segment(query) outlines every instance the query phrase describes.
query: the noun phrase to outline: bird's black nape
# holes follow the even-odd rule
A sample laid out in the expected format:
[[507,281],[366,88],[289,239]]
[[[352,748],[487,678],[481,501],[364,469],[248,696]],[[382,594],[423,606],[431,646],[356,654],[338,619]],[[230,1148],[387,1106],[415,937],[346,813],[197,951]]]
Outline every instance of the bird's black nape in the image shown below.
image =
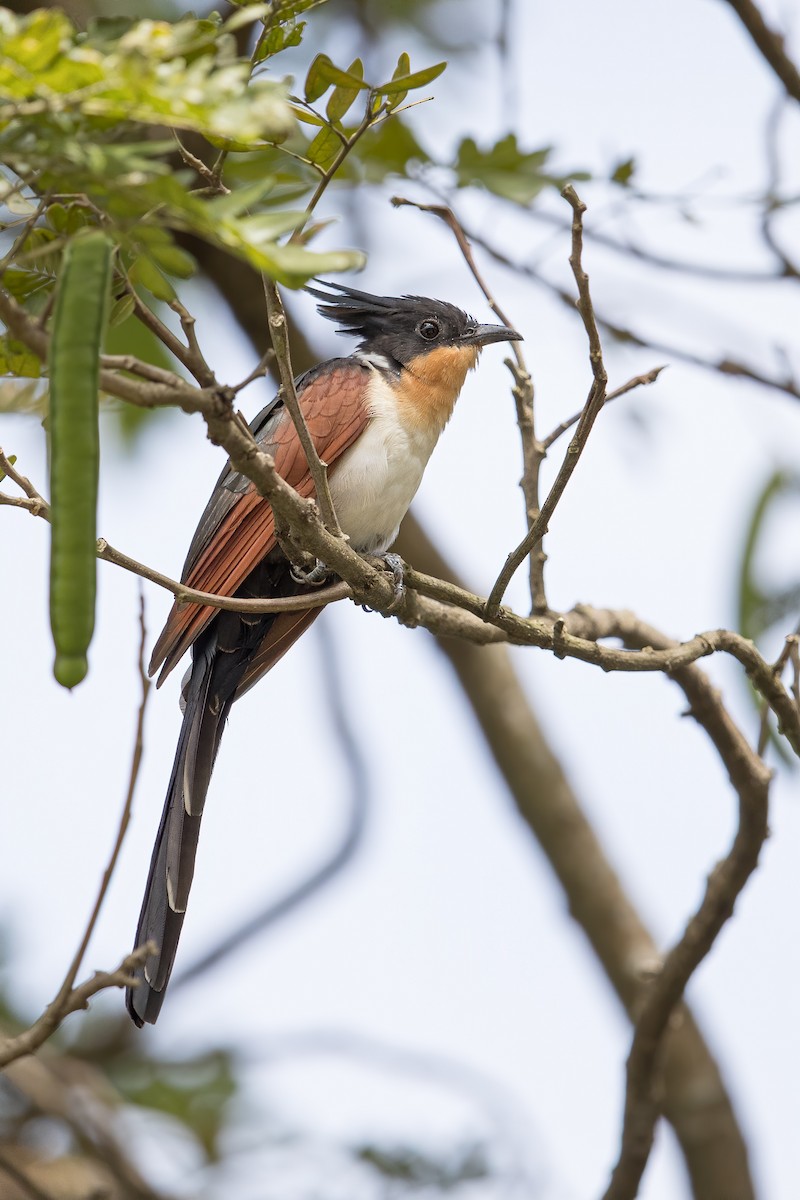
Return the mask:
[[437,299],[412,295],[397,297],[375,295],[329,281],[319,281],[323,288],[336,290],[332,292],[309,286],[305,289],[323,303],[317,305],[320,315],[339,324],[338,333],[359,338],[359,349],[386,354],[404,364],[422,349],[432,348],[418,332],[424,322],[434,322],[437,330],[434,341],[440,345],[460,343],[478,325],[472,317],[454,305]]

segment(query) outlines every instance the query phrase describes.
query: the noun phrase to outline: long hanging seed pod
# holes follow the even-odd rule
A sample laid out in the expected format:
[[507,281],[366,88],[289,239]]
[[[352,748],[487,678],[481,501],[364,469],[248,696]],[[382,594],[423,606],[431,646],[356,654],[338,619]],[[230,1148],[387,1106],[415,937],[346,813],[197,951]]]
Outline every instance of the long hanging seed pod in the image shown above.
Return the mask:
[[55,649],[54,676],[63,687],[72,688],[83,680],[88,669],[87,653],[94,629],[96,586],[96,517],[99,465],[98,403],[99,387],[99,357],[107,321],[113,247],[111,241],[99,230],[78,236],[66,247],[53,318],[49,365],[50,383],[50,482],[51,504],[50,617]]

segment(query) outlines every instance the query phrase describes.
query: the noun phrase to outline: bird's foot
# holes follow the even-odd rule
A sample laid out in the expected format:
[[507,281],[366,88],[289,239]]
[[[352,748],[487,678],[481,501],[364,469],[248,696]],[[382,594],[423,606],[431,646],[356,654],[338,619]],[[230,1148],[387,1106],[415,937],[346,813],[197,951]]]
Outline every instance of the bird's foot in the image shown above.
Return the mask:
[[303,585],[318,586],[327,581],[332,574],[326,565],[321,560],[316,559],[315,564],[312,568],[306,569],[302,568],[296,564],[290,565],[290,574],[295,581]]
[[404,579],[404,564],[402,559],[397,553],[387,552],[373,557],[389,570],[392,576],[394,584],[394,597],[389,607],[383,614],[387,616],[395,613],[405,600],[406,590]]

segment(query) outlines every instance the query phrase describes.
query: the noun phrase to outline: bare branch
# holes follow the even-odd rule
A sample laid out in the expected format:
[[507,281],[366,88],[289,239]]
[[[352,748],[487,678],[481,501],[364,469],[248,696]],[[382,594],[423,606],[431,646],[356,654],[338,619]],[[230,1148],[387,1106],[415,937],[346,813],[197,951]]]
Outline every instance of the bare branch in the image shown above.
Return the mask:
[[334,508],[327,477],[327,464],[323,463],[318,454],[297,398],[291,362],[286,318],[276,284],[266,276],[262,276],[267,308],[269,327],[279,372],[283,399],[291,417],[303,449],[314,484],[322,518],[326,528],[338,538],[344,538]]
[[[736,359],[726,358],[717,360],[707,359],[678,345],[670,344],[644,335],[611,319],[595,309],[597,324],[602,331],[622,344],[652,350],[671,361],[678,360],[711,372],[743,378],[800,400],[800,383],[790,371],[783,377],[769,375],[749,364]],[[496,261],[510,270],[529,279],[544,288],[572,310],[576,307],[573,295],[543,274],[534,266],[515,261],[480,234],[470,229],[466,234],[472,242],[482,248]]]
[[366,96],[364,114],[361,121],[352,134],[347,135],[332,125],[327,126],[340,138],[341,144],[334,158],[325,170],[300,220],[292,233],[289,242],[296,243],[300,240],[311,216],[332,180],[354,147],[367,131],[380,120],[387,111],[385,101],[373,109],[375,94],[370,90]]
[[[605,405],[639,387],[653,384],[667,365],[662,365],[640,375],[635,376],[626,383],[607,395],[605,399]],[[544,439],[543,444],[546,449],[550,448],[565,432],[579,421],[583,410],[562,422]]]
[[176,296],[169,303],[169,307],[178,317],[187,342],[187,365],[194,377],[202,387],[216,386],[217,381],[214,373],[208,365],[200,348],[196,333],[196,319]]
[[588,336],[590,362],[594,380],[563,462],[541,510],[522,541],[508,557],[491,591],[487,602],[486,617],[490,621],[496,616],[509,583],[526,556],[532,552],[548,530],[549,522],[583,451],[594,423],[605,401],[607,380],[598,329],[589,289],[589,279],[582,266],[582,219],[586,206],[581,202],[570,184],[561,193],[573,209],[571,265],[578,289],[577,305]]
[[[567,774],[549,744],[505,646],[477,647],[464,640],[439,638],[438,648],[450,661],[523,821],[535,836],[564,891],[569,912],[584,933],[632,1023],[638,1015],[645,988],[662,962],[658,947],[633,904],[580,805]],[[754,1200],[745,1144],[719,1069],[690,1011],[683,1006],[670,1024],[665,1043],[663,1109],[679,1140],[692,1182],[692,1195],[703,1200]],[[453,569],[412,517],[403,522],[399,543],[405,555],[447,581],[454,598],[467,589],[453,575]],[[579,612],[563,621],[584,622],[580,629],[587,635],[626,625],[624,619],[612,626],[612,617],[592,612],[586,619]],[[719,695],[713,697],[721,710]]]
[[[604,1200],[634,1200],[650,1152],[655,1124],[662,1107],[663,1040],[671,1017],[693,972],[709,951],[755,867],[768,831],[768,795],[771,773],[728,714],[707,677],[695,665],[684,665],[669,672],[688,698],[691,716],[704,728],[724,764],[739,801],[739,824],[730,852],[711,872],[702,902],[647,989],[636,1023],[627,1069],[627,1084],[622,1149]],[[625,645],[635,649],[654,648],[669,650],[672,644],[654,629],[627,614],[585,612],[572,618],[572,625],[593,636],[621,638]]]
[[760,9],[752,0],[726,0],[739,18],[759,51],[781,83],[789,96],[800,103],[800,71],[786,52],[784,37],[768,26]]
[[190,151],[183,143],[176,130],[173,128],[172,132],[176,142],[179,153],[184,163],[195,171],[207,183],[208,188],[204,190],[213,192],[215,194],[229,194],[229,189],[222,184],[213,171],[205,162]]
[[173,372],[130,355],[112,355],[106,354],[100,356],[101,366],[109,370],[118,371],[126,371],[148,381],[159,383],[170,387],[184,383],[182,378]]
[[145,654],[146,632],[144,597],[140,590],[140,610],[139,617],[140,633],[137,663],[141,689],[141,697],[138,709],[133,752],[126,795],[114,845],[106,868],[104,872],[95,902],[81,942],[54,1002],[56,1008],[66,1005],[95,927],[117,863],[130,820],[131,810],[143,752],[143,734],[145,713],[151,685],[145,666]]
[[0,1067],[36,1050],[51,1036],[69,1014],[88,1006],[89,999],[103,989],[128,986],[134,971],[144,960],[149,952],[146,946],[126,957],[115,972],[97,972],[91,979],[76,987],[75,982],[93,933],[117,863],[129,821],[143,750],[143,729],[147,701],[151,686],[145,667],[145,653],[146,631],[144,615],[144,599],[140,596],[140,636],[137,662],[141,686],[141,700],[138,708],[133,752],[125,800],[113,848],[82,938],[57,995],[42,1015],[29,1029],[12,1038],[0,1039]]
[[[548,650],[560,657],[572,657],[609,671],[671,673],[712,653],[725,652],[741,663],[754,687],[764,698],[778,717],[779,729],[800,756],[800,707],[752,642],[729,630],[706,631],[683,643],[661,640],[664,648],[657,650],[648,642],[635,652],[602,646],[594,639],[575,636],[571,630],[576,620],[601,612],[584,606],[565,614],[550,613],[545,617],[524,617],[503,606],[489,622],[485,617],[487,600],[458,586],[406,567],[405,576],[407,595],[399,608],[393,585],[385,574],[326,531],[307,502],[298,497],[303,523],[303,545],[347,579],[302,597],[261,600],[241,600],[194,591],[114,550],[101,538],[98,543],[98,556],[162,586],[184,601],[244,612],[296,611],[296,606],[316,607],[347,597],[387,615],[394,615],[408,627],[422,625],[435,635],[459,637],[481,645],[503,642]],[[32,511],[48,507],[28,479],[23,481],[32,497],[15,503]],[[296,495],[287,484],[288,496],[279,495],[288,523],[297,519],[288,499]],[[9,462],[0,449],[0,470]],[[0,493],[0,504],[16,502]],[[13,475],[23,480],[12,466]]]
[[12,1037],[0,1038],[0,1069],[19,1058],[33,1053],[40,1048],[71,1013],[87,1008],[90,1000],[100,992],[112,988],[124,988],[135,985],[135,972],[157,948],[154,943],[149,942],[125,957],[113,972],[100,971],[70,991],[63,1003],[52,1002],[40,1017],[26,1030]]
[[[546,454],[546,447],[536,439],[534,405],[534,384],[519,343],[514,341],[509,347],[514,358],[505,360],[514,380],[512,392],[515,402],[523,456],[523,471],[520,483],[525,503],[527,529],[531,528],[540,516],[540,478],[541,466]],[[396,207],[408,206],[431,214],[443,221],[453,233],[464,260],[492,310],[505,326],[515,328],[497,302],[476,265],[468,237],[460,221],[452,209],[445,205],[426,205],[395,195],[390,202]],[[529,561],[529,583],[533,613],[547,611],[544,577],[545,552],[540,548],[538,552],[531,553]]]

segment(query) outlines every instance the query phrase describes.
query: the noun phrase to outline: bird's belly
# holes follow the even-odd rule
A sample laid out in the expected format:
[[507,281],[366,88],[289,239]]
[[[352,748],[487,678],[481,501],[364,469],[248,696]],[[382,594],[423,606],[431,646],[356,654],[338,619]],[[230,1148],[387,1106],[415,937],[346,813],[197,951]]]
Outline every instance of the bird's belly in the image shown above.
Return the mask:
[[380,554],[389,548],[395,539],[400,525],[418,488],[432,448],[427,439],[420,439],[409,434],[395,421],[382,415],[375,417],[356,443],[347,450],[331,472],[330,489],[339,522],[354,548],[362,552]]

